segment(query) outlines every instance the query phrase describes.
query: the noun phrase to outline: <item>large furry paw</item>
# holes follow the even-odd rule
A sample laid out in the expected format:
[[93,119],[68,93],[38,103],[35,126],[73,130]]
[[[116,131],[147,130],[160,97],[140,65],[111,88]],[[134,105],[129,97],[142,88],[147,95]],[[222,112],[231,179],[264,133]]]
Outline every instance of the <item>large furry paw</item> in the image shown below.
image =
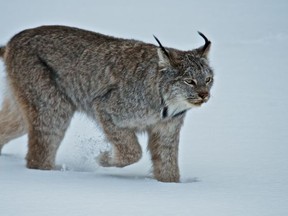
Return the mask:
[[154,176],[158,181],[163,182],[180,182],[180,177],[178,169],[174,169],[176,170],[154,170]]
[[125,154],[125,157],[122,157],[114,153],[114,154],[110,151],[106,151],[101,153],[100,154],[96,159],[97,162],[100,166],[105,167],[115,167],[122,168],[126,166],[130,165],[138,161],[141,157],[141,153],[135,154]]
[[35,161],[36,160],[27,160],[27,162],[26,167],[30,169],[48,170],[53,170],[55,167],[56,166],[52,163],[47,162],[47,163]]
[[99,165],[103,167],[109,167],[114,166],[112,162],[112,153],[108,151],[107,151],[100,153],[100,155],[96,157],[96,160]]
[[180,180],[179,176],[171,176],[167,177],[159,176],[161,177],[156,177],[157,180],[161,182],[172,183],[179,183],[180,181]]

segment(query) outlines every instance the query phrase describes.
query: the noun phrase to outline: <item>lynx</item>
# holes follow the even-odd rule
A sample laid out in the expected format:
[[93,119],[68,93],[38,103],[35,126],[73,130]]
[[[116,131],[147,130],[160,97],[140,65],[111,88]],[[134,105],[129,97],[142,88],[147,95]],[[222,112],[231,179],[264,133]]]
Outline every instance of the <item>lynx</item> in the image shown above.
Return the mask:
[[57,150],[71,121],[73,114],[77,111],[85,113],[89,117],[95,120],[102,130],[112,147],[112,151],[100,153],[96,161],[103,167],[124,167],[140,160],[142,151],[137,139],[137,132],[148,132],[148,148],[151,154],[154,178],[163,182],[179,182],[180,177],[178,163],[178,156],[179,134],[186,111],[193,107],[198,107],[210,99],[210,92],[213,82],[213,73],[208,61],[208,55],[211,43],[203,34],[198,32],[205,41],[204,45],[196,49],[185,51],[164,47],[156,37],[157,46],[135,40],[121,39],[71,27],[61,26],[44,26],[26,30],[15,35],[6,46],[0,48],[0,55],[4,60],[10,94],[4,100],[2,109],[0,113],[0,148],[9,141],[24,134],[28,133],[28,152],[26,158],[28,168],[46,170],[54,169]]

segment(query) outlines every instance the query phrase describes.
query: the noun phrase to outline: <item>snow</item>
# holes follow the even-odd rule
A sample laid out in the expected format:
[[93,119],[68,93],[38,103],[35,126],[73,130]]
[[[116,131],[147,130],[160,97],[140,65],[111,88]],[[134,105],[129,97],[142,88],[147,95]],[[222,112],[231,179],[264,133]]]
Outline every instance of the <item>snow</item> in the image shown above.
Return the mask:
[[[211,100],[205,106],[190,111],[186,119],[181,133],[180,154],[181,183],[160,183],[152,178],[149,154],[145,152],[147,136],[143,135],[139,137],[145,153],[142,160],[138,163],[122,169],[112,168],[101,168],[95,162],[95,157],[102,151],[108,148],[100,131],[94,123],[79,114],[75,116],[57,155],[57,163],[63,168],[58,171],[47,171],[29,170],[25,168],[26,136],[13,141],[3,148],[3,153],[0,157],[0,214],[4,216],[63,215],[75,216],[96,215],[143,215],[248,216],[288,216],[288,132],[288,94],[287,50],[288,46],[287,10],[288,2],[283,0],[270,1],[256,0],[183,1],[179,2],[159,0],[135,1],[130,0],[120,1],[60,1],[52,0],[48,3],[34,0],[24,1],[17,0],[1,2],[0,27],[0,43],[5,44],[14,34],[23,29],[45,24],[62,24],[75,26],[120,37],[139,39],[148,42],[155,43],[152,34],[156,35],[164,45],[181,49],[191,49],[202,45],[203,41],[197,34],[198,30],[204,33],[213,43],[210,58],[216,74]],[[3,98],[4,67],[1,61],[0,70],[2,78],[0,99]]]

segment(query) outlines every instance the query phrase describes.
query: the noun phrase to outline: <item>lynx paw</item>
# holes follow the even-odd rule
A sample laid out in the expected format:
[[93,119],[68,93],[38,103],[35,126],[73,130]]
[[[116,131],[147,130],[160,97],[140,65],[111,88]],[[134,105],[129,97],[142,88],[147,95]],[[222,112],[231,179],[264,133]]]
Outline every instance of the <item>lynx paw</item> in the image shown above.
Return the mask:
[[96,157],[96,160],[99,165],[103,167],[109,167],[113,166],[112,161],[112,156],[111,152],[107,151],[100,153],[100,155]]
[[40,162],[33,160],[27,160],[27,162],[26,167],[30,169],[48,170],[52,170],[56,167],[55,166],[53,163],[45,162],[47,163],[40,161],[42,162]]

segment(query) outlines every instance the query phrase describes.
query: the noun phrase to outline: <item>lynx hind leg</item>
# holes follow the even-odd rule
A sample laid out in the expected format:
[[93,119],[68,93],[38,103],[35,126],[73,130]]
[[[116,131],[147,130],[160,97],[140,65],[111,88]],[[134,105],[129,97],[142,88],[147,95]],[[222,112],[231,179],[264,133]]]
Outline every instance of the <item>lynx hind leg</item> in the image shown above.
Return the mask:
[[135,163],[141,159],[142,155],[142,150],[137,137],[134,131],[132,130],[116,127],[111,121],[107,120],[105,122],[101,122],[105,133],[106,137],[112,146],[111,152],[103,152],[98,156],[97,161],[101,166],[106,167],[124,167]]
[[33,64],[21,65],[22,67],[19,66],[18,62],[10,62],[12,70],[8,70],[8,77],[11,81],[11,87],[25,118],[27,123],[28,139],[28,152],[26,157],[27,167],[29,168],[47,170],[55,168],[55,160],[57,151],[60,144],[70,123],[75,110],[75,107],[70,100],[58,87],[56,81],[55,71],[40,61],[35,56],[35,59],[31,57],[30,61],[34,60]]
[[10,141],[23,135],[27,133],[26,128],[26,126],[20,111],[15,102],[13,102],[11,98],[5,97],[3,103],[2,108],[0,112],[0,153],[1,155],[1,150],[4,145]]
[[73,116],[74,110],[72,106],[64,100],[56,93],[54,96],[53,101],[47,101],[46,107],[42,110],[38,107],[39,111],[32,110],[32,106],[27,110],[28,122],[28,152],[26,157],[27,163],[27,168],[47,170],[55,168],[55,160],[57,151]]

